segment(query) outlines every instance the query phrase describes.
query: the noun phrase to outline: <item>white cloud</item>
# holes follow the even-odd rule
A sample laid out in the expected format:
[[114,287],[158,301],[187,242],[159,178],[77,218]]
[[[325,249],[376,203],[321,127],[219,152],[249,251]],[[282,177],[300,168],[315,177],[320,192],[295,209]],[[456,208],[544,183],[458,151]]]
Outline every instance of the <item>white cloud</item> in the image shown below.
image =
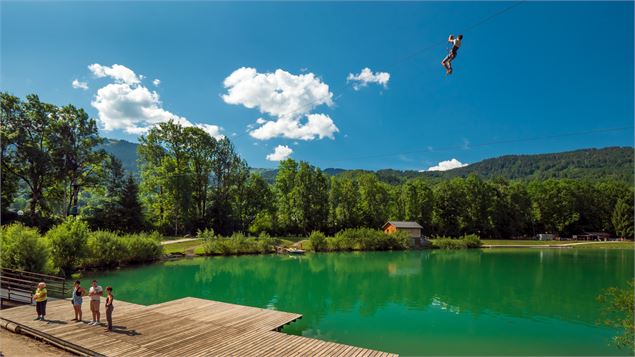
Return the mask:
[[74,89],[80,89],[87,90],[89,89],[88,84],[87,82],[82,82],[77,79],[74,79],[71,84]]
[[161,81],[159,79],[155,79],[152,81],[153,85],[158,87],[160,85]]
[[224,137],[221,133],[222,128],[216,125],[198,123],[194,124],[184,117],[179,116],[164,109],[158,93],[150,90],[140,83],[140,78],[129,68],[119,65],[108,67],[93,63],[89,68],[97,77],[111,77],[115,83],[110,83],[98,89],[96,94],[91,104],[98,112],[98,119],[104,131],[122,130],[130,134],[144,134],[154,125],[172,120],[186,127],[196,126],[218,139]]
[[289,147],[285,145],[279,145],[275,147],[274,152],[266,156],[266,159],[270,161],[281,161],[287,159],[293,152],[293,150]]
[[356,91],[366,86],[370,83],[376,83],[382,85],[386,88],[391,75],[387,72],[379,72],[373,73],[370,68],[366,67],[358,74],[348,73],[347,81],[353,82],[353,87]]
[[[216,125],[204,124],[195,124],[194,126],[198,127],[206,132],[211,136],[218,140],[222,139],[225,137],[222,133],[221,135],[222,127]],[[185,127],[191,126],[191,124],[189,125],[182,125]]]
[[310,113],[315,107],[325,104],[329,106],[333,104],[332,95],[328,85],[324,83],[312,73],[295,75],[280,69],[272,73],[259,73],[253,68],[242,67],[230,74],[224,81],[224,85],[228,92],[221,97],[226,103],[259,109],[261,113],[265,113],[277,118],[273,120],[257,119],[258,128],[250,130],[250,135],[256,139],[265,140],[278,137],[306,140],[321,139],[325,137],[334,138],[334,133],[339,131],[330,117],[324,114],[314,114]]
[[139,84],[143,76],[138,76],[130,69],[122,65],[115,64],[110,67],[104,66],[96,63],[88,66],[89,69],[97,78],[110,77],[116,81],[116,83],[123,83],[131,85],[134,84]]
[[457,168],[463,167],[468,165],[469,164],[464,164],[457,160],[458,159],[452,158],[454,159],[439,162],[436,166],[429,167],[427,171],[445,171]]
[[298,118],[285,116],[281,117],[274,121],[266,121],[258,128],[250,132],[251,136],[257,139],[264,140],[270,139],[278,137],[283,137],[291,139],[312,140],[316,138],[322,139],[326,137],[334,139],[334,133],[339,131],[330,117],[324,114],[306,114],[307,121],[303,121]]

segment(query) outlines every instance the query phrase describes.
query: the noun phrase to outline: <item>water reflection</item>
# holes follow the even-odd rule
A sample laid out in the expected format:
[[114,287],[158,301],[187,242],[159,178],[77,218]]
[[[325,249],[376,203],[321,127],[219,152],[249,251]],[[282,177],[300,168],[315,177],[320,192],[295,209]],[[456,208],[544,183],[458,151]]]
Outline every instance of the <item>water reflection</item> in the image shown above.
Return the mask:
[[508,338],[499,342],[525,346],[524,334],[542,342],[544,346],[527,344],[527,354],[557,354],[556,340],[566,344],[567,338],[580,340],[579,334],[594,335],[579,343],[573,354],[598,354],[617,353],[605,345],[612,331],[594,326],[600,311],[594,297],[605,287],[623,285],[633,274],[633,252],[624,250],[481,250],[315,254],[302,257],[262,256],[186,259],[137,268],[105,273],[99,279],[116,288],[120,299],[146,304],[152,304],[188,296],[301,313],[305,317],[285,330],[289,332],[403,353],[426,354],[446,354],[461,353],[457,346],[441,348],[442,341],[454,339],[475,344],[464,352],[494,354],[500,351],[514,352],[476,340],[479,336],[492,343],[492,337],[483,333],[500,333]]

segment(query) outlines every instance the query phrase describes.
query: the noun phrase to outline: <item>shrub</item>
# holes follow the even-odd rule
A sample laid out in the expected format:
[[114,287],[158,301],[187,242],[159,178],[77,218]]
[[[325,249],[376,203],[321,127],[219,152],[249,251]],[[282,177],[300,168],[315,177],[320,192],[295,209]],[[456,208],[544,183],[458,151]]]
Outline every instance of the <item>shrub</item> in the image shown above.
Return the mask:
[[263,232],[256,240],[257,247],[259,252],[264,253],[268,253],[275,252],[277,247],[280,243],[280,239],[271,237],[267,234]]
[[327,244],[325,235],[321,232],[319,231],[314,231],[310,234],[309,239],[312,250],[316,252],[323,251],[326,249]]
[[391,249],[400,250],[408,249],[412,248],[412,239],[408,233],[403,231],[398,231],[388,235],[388,236],[392,238],[392,242]]
[[163,247],[160,242],[160,235],[154,231],[152,234],[143,233],[126,235],[121,237],[122,240],[126,248],[127,254],[125,261],[128,263],[140,263],[153,261],[159,259],[163,254]]
[[345,231],[340,231],[330,240],[328,242],[329,250],[337,251],[341,251],[352,250],[355,242],[354,241],[350,234],[342,233]]
[[479,237],[475,234],[471,234],[465,236],[461,238],[439,237],[432,241],[433,247],[443,249],[455,249],[478,248],[481,246],[481,241]]
[[207,228],[201,232],[200,228],[197,232],[197,233],[196,237],[203,240],[204,242],[209,240],[215,238],[215,234],[213,229],[211,228]]
[[26,227],[20,223],[15,223],[1,228],[0,241],[0,265],[3,267],[34,272],[44,272],[48,257],[49,252],[45,241],[35,228]]
[[467,248],[480,248],[482,243],[479,236],[475,234],[469,234],[471,235],[467,235],[462,238],[466,243]]
[[635,328],[633,317],[635,312],[634,303],[634,295],[635,285],[634,280],[630,280],[625,288],[612,287],[602,291],[601,295],[597,297],[597,301],[602,305],[602,319],[601,323],[612,328],[621,330],[621,334],[613,337],[612,343],[619,348],[624,348],[630,353],[635,352],[634,336]]
[[448,237],[439,237],[435,239],[434,239],[432,243],[434,248],[445,249],[463,249],[467,247],[465,242],[461,239],[452,238]]
[[198,236],[204,240],[203,247],[204,253],[208,255],[223,255],[244,254],[267,253],[274,252],[276,246],[280,243],[280,239],[272,238],[264,232],[258,238],[250,237],[246,237],[241,233],[235,233],[230,237],[222,237],[214,234],[212,230],[199,231]]
[[65,276],[70,276],[73,270],[78,266],[85,255],[87,250],[87,241],[89,232],[87,224],[83,221],[74,217],[68,217],[64,222],[56,226],[46,234],[46,238],[49,244],[52,262],[54,267],[61,270]]
[[354,229],[346,229],[339,232],[332,238],[326,238],[326,245],[329,250],[389,250],[393,249],[397,250],[406,249],[411,246],[411,239],[407,232],[398,232],[391,234],[387,234],[382,231],[368,228],[356,228]]
[[123,239],[112,232],[106,231],[96,231],[90,233],[88,239],[88,257],[86,260],[86,265],[90,266],[101,267],[103,266],[108,267],[117,266],[121,262],[127,259],[129,255],[127,247]]

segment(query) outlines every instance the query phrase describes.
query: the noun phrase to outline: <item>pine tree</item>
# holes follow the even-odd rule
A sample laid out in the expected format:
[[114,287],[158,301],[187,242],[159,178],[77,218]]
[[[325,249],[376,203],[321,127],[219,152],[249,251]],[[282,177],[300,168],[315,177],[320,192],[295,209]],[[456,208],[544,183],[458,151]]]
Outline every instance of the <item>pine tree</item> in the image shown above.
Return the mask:
[[116,215],[121,230],[127,232],[136,232],[142,230],[144,226],[143,208],[138,197],[138,186],[133,177],[129,175],[122,190],[121,195],[117,201],[117,211]]

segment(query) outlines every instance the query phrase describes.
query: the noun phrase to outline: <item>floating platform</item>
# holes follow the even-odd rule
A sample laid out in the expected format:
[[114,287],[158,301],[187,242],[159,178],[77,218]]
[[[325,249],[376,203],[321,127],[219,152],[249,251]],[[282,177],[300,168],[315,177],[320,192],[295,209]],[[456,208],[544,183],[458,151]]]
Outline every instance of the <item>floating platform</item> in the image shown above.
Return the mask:
[[47,321],[36,321],[35,306],[21,306],[0,311],[1,325],[44,340],[75,354],[101,356],[292,356],[397,356],[389,353],[277,332],[285,325],[300,319],[302,315],[291,313],[232,304],[189,297],[154,305],[146,306],[115,300],[113,315],[113,332],[105,332],[105,310],[101,305],[102,326],[91,326],[87,324],[91,317],[87,296],[82,306],[84,322],[68,321],[75,316],[69,300],[52,300],[47,303]]

